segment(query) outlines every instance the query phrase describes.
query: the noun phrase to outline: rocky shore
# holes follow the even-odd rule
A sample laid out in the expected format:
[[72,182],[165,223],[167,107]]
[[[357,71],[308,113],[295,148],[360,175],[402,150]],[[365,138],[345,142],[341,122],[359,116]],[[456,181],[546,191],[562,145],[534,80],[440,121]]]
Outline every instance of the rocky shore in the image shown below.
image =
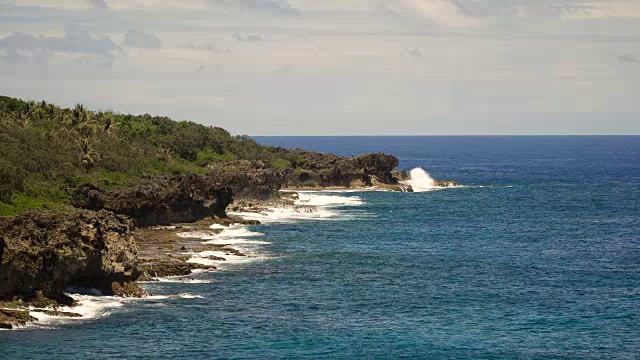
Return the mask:
[[297,203],[292,215],[301,216],[313,209],[302,204],[292,195],[281,195],[281,189],[377,189],[411,191],[393,171],[400,163],[396,157],[380,153],[346,157],[298,149],[294,150],[265,146],[246,136],[233,136],[224,129],[160,116],[119,114],[109,111],[91,111],[79,104],[72,108],[61,108],[49,103],[29,101],[0,96],[0,267],[0,327],[12,328],[46,316],[76,317],[80,311],[68,291],[70,287],[114,297],[147,297],[138,281],[170,276],[183,276],[195,271],[214,270],[219,257],[240,258],[246,255],[225,243],[204,244],[199,234],[215,235],[216,227],[256,222],[230,217],[226,210],[247,214],[247,219],[259,219],[269,207],[287,208]]
[[185,276],[196,270],[215,270],[215,266],[188,261],[193,253],[208,251],[244,256],[240,251],[224,244],[202,244],[201,234],[213,235],[221,230],[211,229],[211,225],[254,224],[258,222],[229,217],[226,212],[228,207],[235,211],[261,211],[269,206],[291,206],[295,198],[280,195],[279,190],[297,184],[316,188],[337,186],[366,187],[385,181],[395,183],[390,171],[397,165],[397,159],[389,155],[375,154],[352,158],[342,158],[327,154],[319,154],[317,166],[303,175],[291,171],[277,172],[260,161],[241,161],[210,165],[211,174],[198,175],[154,176],[143,179],[133,186],[125,189],[111,190],[107,187],[85,184],[72,191],[71,207],[63,210],[42,210],[0,219],[0,328],[14,328],[35,320],[29,312],[72,317],[78,314],[58,311],[59,306],[74,306],[74,301],[64,291],[70,286],[96,289],[105,296],[142,297],[147,295],[137,281],[152,281],[157,277]]
[[146,178],[129,188],[114,190],[94,185],[82,185],[73,190],[72,206],[64,210],[36,211],[17,216],[0,218],[0,328],[11,329],[35,321],[37,313],[62,317],[80,317],[74,311],[61,311],[60,306],[73,307],[75,301],[64,292],[69,286],[95,289],[104,295],[124,297],[144,297],[148,295],[139,283],[175,276],[184,277],[196,271],[216,271],[214,263],[225,260],[223,256],[210,255],[193,262],[193,254],[220,254],[241,257],[246,255],[229,244],[203,242],[202,237],[212,237],[231,225],[254,225],[260,222],[227,215],[227,211],[260,214],[274,208],[289,208],[299,212],[313,211],[313,207],[299,204],[298,194],[291,189],[361,189],[401,191],[412,191],[402,181],[406,174],[393,172],[398,162],[396,158],[381,153],[352,158],[342,158],[327,154],[319,154],[317,168],[313,172],[297,173],[293,171],[278,172],[258,161],[242,161],[210,166],[216,172],[200,175],[155,176]]

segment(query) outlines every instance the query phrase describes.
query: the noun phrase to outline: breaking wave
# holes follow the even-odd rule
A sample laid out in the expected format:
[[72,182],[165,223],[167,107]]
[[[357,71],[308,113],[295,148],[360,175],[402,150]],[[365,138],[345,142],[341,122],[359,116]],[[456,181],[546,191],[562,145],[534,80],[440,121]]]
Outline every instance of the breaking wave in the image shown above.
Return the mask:
[[410,171],[410,178],[406,183],[411,186],[414,192],[421,192],[430,191],[434,190],[438,188],[435,184],[435,180],[422,168],[415,168]]

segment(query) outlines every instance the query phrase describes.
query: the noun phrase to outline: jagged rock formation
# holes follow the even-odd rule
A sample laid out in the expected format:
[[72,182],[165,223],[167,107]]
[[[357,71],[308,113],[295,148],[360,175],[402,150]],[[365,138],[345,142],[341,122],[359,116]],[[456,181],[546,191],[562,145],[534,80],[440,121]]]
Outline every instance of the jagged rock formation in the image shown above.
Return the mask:
[[29,315],[29,311],[20,310],[4,309],[0,309],[0,329],[11,329],[22,326],[26,325],[27,322],[35,321],[36,319]]
[[135,220],[137,226],[142,227],[175,223],[193,222],[207,217],[226,218],[226,209],[234,197],[248,197],[265,199],[276,196],[282,182],[282,176],[260,162],[239,161],[232,164],[226,163],[222,166],[212,167],[213,173],[201,175],[190,174],[170,177],[160,176],[146,178],[126,189],[109,191],[92,184],[82,185],[75,190],[72,196],[72,205],[81,208],[96,210],[104,209],[128,216]]
[[373,186],[375,182],[386,184],[396,184],[397,180],[392,175],[393,169],[398,166],[399,161],[396,157],[380,153],[369,154],[353,157],[341,157],[333,154],[313,152],[299,149],[291,150],[276,148],[273,152],[280,153],[283,157],[292,158],[292,170],[285,175],[284,186],[289,188],[322,187],[362,187]]
[[391,176],[395,178],[397,182],[404,181],[406,181],[410,179],[410,176],[407,170],[404,170],[400,171],[393,171]]
[[442,187],[453,187],[457,186],[457,182],[453,180],[435,180],[435,186]]
[[123,285],[127,282],[136,279],[137,249],[133,236],[133,223],[128,218],[105,211],[69,210],[64,212],[33,212],[18,216],[0,219],[0,299],[10,299],[14,297],[29,299],[40,295],[64,303],[69,303],[71,299],[62,294],[66,286],[71,285],[96,288],[108,295],[113,295],[113,283]]
[[219,182],[224,184],[232,189],[234,198],[239,199],[248,198],[262,200],[268,200],[278,197],[278,191],[282,186],[285,174],[275,170],[262,161],[239,160],[237,161],[219,162],[208,165],[207,168],[213,173],[206,176],[215,179]]
[[179,276],[185,276],[191,274],[193,270],[202,269],[215,269],[215,266],[210,266],[193,263],[189,263],[183,260],[174,258],[173,259],[167,258],[155,259],[140,265],[141,279],[145,280],[149,280],[156,277]]
[[189,222],[209,216],[226,217],[225,209],[232,199],[234,191],[229,187],[213,179],[200,175],[182,175],[174,177],[156,177],[145,179],[126,189],[110,191],[91,184],[79,186],[72,195],[72,205],[81,208],[96,210],[103,209],[127,216],[135,220],[137,226],[143,227],[161,224],[167,225],[172,223]]

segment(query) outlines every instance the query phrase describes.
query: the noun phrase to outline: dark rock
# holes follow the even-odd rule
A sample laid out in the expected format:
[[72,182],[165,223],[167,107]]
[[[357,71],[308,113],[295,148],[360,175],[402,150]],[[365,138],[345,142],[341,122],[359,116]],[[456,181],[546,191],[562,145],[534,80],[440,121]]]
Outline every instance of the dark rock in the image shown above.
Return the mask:
[[82,317],[82,315],[77,313],[60,311],[56,310],[36,309],[30,310],[32,312],[37,312],[52,316],[64,317],[68,317],[75,318]]
[[138,298],[143,297],[148,294],[135,282],[126,282],[123,284],[116,282],[112,282],[112,292],[114,296],[125,297],[129,297]]
[[400,181],[406,181],[410,179],[410,176],[406,169],[401,171],[394,171],[392,172],[392,176],[397,179],[398,183]]
[[72,205],[82,208],[94,210],[105,209],[122,215],[126,215],[134,219],[137,225],[143,227],[157,225],[168,225],[172,223],[191,222],[210,216],[223,218],[227,217],[225,209],[233,199],[233,189],[218,177],[205,175],[181,175],[172,177],[165,177],[161,176],[145,179],[130,188],[112,191],[108,191],[96,185],[89,184],[78,187],[72,195]]
[[49,298],[68,305],[73,301],[63,293],[66,286],[71,285],[95,288],[107,295],[112,295],[112,284],[135,280],[137,263],[137,249],[133,236],[133,225],[130,219],[105,211],[93,211],[69,209],[63,212],[33,212],[14,217],[0,218],[0,243],[3,249],[0,264],[0,298],[10,299],[16,296],[27,299]]
[[[56,306],[58,305],[58,302],[54,300],[50,299],[46,297],[42,294],[42,291],[36,291],[36,294],[34,298],[28,299],[30,305],[35,307],[38,308],[44,308]],[[73,299],[69,302],[67,298],[67,301],[62,301],[65,303],[73,303]]]
[[300,149],[292,150],[280,148],[272,148],[274,152],[283,158],[293,159],[292,164],[293,168],[285,174],[284,181],[285,187],[294,188],[348,187],[363,187],[372,186],[374,179],[381,183],[390,184],[396,184],[397,180],[392,176],[393,169],[398,166],[399,161],[396,157],[380,153],[370,154],[353,157],[342,157],[332,154],[314,152]]
[[247,198],[261,200],[268,200],[280,197],[278,191],[282,186],[285,174],[274,170],[271,166],[262,161],[237,160],[210,164],[206,167],[213,172],[207,177],[214,178],[228,186],[232,189],[235,199],[242,199]]
[[247,255],[238,250],[234,248],[226,247],[224,247],[220,249],[228,254],[232,254],[238,256],[245,256]]
[[226,208],[234,198],[249,197],[263,199],[277,197],[282,183],[282,175],[260,162],[238,161],[209,166],[212,174],[198,175],[157,176],[145,179],[126,189],[108,191],[95,184],[80,185],[72,194],[72,206],[93,210],[104,209],[133,218],[138,226],[143,227],[176,223],[190,223],[209,217],[220,219],[227,219]]
[[18,310],[0,309],[0,329],[11,329],[15,328],[19,326],[24,326],[28,322],[36,321],[37,319],[29,315],[29,312],[25,310]]
[[442,187],[453,187],[457,186],[457,185],[456,181],[450,180],[435,180],[435,186]]
[[149,278],[173,276],[183,276],[191,274],[193,270],[200,269],[215,269],[215,266],[208,266],[194,263],[190,263],[176,259],[157,259],[140,265],[139,268],[145,278]]

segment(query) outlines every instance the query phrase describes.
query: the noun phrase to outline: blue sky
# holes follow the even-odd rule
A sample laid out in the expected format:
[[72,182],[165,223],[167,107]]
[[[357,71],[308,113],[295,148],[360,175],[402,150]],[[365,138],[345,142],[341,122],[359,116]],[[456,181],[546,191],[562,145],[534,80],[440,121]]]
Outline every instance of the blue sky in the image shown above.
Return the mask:
[[68,106],[81,102],[93,109],[111,109],[121,112],[157,114],[225,127],[233,133],[256,135],[378,135],[541,134],[640,134],[640,0],[197,0],[80,0],[74,1],[0,0],[0,94],[39,100],[43,99]]

